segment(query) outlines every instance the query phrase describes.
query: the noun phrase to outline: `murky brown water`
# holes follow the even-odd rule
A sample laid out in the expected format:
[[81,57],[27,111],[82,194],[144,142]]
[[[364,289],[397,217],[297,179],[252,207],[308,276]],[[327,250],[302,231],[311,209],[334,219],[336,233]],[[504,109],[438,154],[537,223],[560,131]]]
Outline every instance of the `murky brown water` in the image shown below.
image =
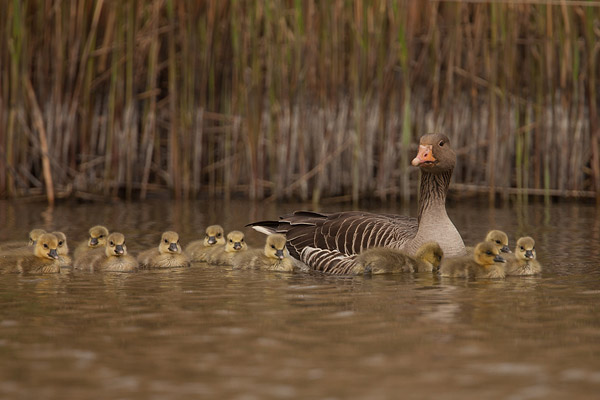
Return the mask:
[[[358,399],[448,399],[481,398],[531,399],[596,398],[600,390],[600,214],[594,206],[570,204],[489,209],[486,205],[455,203],[448,210],[466,243],[473,243],[492,227],[508,231],[512,248],[517,237],[528,233],[535,238],[538,257],[545,269],[542,276],[491,281],[442,280],[429,274],[348,278],[241,271],[197,265],[187,269],[130,273],[67,273],[51,276],[0,275],[0,399],[71,399],[80,398],[161,399],[198,398],[233,399],[305,398]],[[72,249],[92,224],[103,223],[126,234],[130,253],[156,244],[163,229],[179,230],[183,244],[200,237],[200,231],[208,224],[221,222],[227,230],[241,227],[247,222],[268,218],[299,208],[291,205],[273,206],[243,202],[226,204],[154,202],[129,204],[60,206],[48,213],[43,206],[0,202],[0,240],[23,239],[32,226],[66,231]],[[246,230],[255,246],[262,242],[262,235]],[[415,210],[381,210],[414,214]]]

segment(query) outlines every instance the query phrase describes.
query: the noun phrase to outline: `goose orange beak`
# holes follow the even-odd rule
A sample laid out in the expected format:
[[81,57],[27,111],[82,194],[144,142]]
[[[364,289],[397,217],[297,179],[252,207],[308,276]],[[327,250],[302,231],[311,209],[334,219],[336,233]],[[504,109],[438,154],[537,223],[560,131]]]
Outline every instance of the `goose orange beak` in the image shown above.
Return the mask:
[[426,163],[434,163],[437,161],[432,153],[432,145],[420,145],[418,153],[416,157],[412,160],[411,164],[416,167]]

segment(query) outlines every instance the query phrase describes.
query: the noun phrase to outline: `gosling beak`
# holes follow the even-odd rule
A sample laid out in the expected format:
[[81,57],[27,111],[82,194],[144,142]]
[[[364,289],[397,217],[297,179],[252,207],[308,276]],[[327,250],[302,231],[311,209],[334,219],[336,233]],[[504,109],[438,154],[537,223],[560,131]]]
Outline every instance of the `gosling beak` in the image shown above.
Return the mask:
[[240,250],[242,247],[240,242],[234,242],[234,245],[233,246],[234,250]]
[[432,153],[432,145],[420,145],[418,153],[416,157],[411,162],[412,166],[418,167],[424,164],[428,163],[432,164],[437,161]]
[[91,239],[90,237],[90,245],[94,246],[98,245],[99,241],[98,243],[98,238],[96,238],[92,237]]
[[59,259],[58,258],[57,250],[55,249],[51,249],[49,253],[48,254],[51,258],[55,259]]
[[170,252],[177,252],[178,250],[177,243],[170,243],[169,248],[168,248]]
[[502,252],[507,253],[511,253],[511,251],[507,245],[505,245],[499,250]]
[[528,259],[533,259],[534,257],[533,251],[531,250],[526,250],[525,253],[525,257]]
[[115,254],[118,255],[123,255],[124,253],[124,249],[122,245],[116,245],[115,250]]
[[505,263],[507,261],[499,255],[496,255],[493,260],[495,262]]
[[214,236],[209,236],[208,240],[208,244],[211,245],[212,245],[216,244],[217,240],[216,242],[216,237]]
[[275,254],[277,258],[282,259],[284,258],[284,254],[283,249],[281,249],[276,250]]

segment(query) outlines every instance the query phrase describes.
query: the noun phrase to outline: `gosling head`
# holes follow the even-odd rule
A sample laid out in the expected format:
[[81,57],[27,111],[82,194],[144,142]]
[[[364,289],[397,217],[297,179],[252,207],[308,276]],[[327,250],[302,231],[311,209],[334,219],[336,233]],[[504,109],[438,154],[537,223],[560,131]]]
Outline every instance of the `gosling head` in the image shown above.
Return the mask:
[[212,246],[218,244],[225,244],[224,232],[223,228],[219,225],[212,225],[207,227],[205,233],[206,233],[204,241],[204,246]]
[[178,233],[171,231],[167,231],[162,234],[161,239],[159,246],[159,253],[164,254],[172,253],[173,254],[178,254],[182,252],[182,248],[179,242],[179,237]]
[[515,253],[518,259],[526,260],[536,260],[535,242],[533,238],[529,237],[521,237],[517,242]]
[[228,252],[235,252],[247,249],[247,245],[245,241],[244,233],[237,231],[232,231],[227,234],[227,241],[225,251]]
[[56,236],[52,234],[48,233],[44,233],[38,237],[35,246],[34,250],[34,254],[38,257],[47,259],[54,260],[58,259],[58,254],[57,250],[58,244],[58,240]]
[[127,254],[127,249],[125,243],[125,238],[123,234],[118,232],[112,232],[106,239],[105,252],[108,257],[115,256],[119,257]]
[[109,233],[106,227],[98,225],[90,228],[89,233],[88,246],[92,248],[100,247],[106,244]]
[[498,230],[492,230],[488,232],[485,241],[491,242],[496,245],[500,252],[507,253],[511,253],[511,252],[508,246],[508,237],[506,233],[502,231]]
[[273,234],[268,236],[264,250],[266,256],[273,259],[277,259],[281,260],[290,255],[286,247],[286,239],[284,235],[278,234]]
[[39,237],[43,234],[47,233],[45,230],[41,229],[34,229],[29,232],[28,237],[28,245],[32,246],[35,245]]
[[500,256],[500,252],[496,245],[490,242],[480,242],[476,247],[474,253],[474,258],[477,263],[482,266],[490,266],[497,262],[504,263],[507,261]]
[[456,155],[449,143],[449,138],[443,134],[435,133],[433,134],[427,134],[421,137],[417,156],[413,159],[411,164],[414,166],[419,167],[423,170],[432,173],[439,173],[454,169],[456,161]]
[[67,243],[67,239],[65,234],[64,233],[59,231],[52,232],[52,233],[58,240],[58,244],[57,251],[59,256],[62,255],[67,255],[69,251]]
[[440,246],[437,242],[427,242],[418,249],[416,254],[416,258],[429,263],[433,266],[433,269],[438,269],[440,264],[443,257],[443,251]]

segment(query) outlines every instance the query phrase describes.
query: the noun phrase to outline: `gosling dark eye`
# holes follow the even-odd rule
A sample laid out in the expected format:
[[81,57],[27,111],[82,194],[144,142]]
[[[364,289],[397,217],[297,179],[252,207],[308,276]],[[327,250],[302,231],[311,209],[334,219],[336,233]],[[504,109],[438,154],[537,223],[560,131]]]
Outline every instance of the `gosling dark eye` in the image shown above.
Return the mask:
[[231,239],[230,238],[229,243],[233,243],[233,240]]
[[240,242],[244,242],[244,241],[243,237],[240,241]]
[[498,240],[496,240],[497,245],[498,244],[500,244],[502,243]]
[[220,233],[219,233],[215,236],[220,237],[223,235]]
[[58,246],[62,246],[63,244],[62,240],[61,242],[60,240],[58,243]]
[[486,254],[491,256],[492,255],[494,254],[490,251],[487,251]]
[[525,250],[523,246],[520,246],[520,248],[523,252]]
[[270,248],[275,249],[275,246],[273,245],[270,246],[272,247]]
[[99,235],[98,238],[102,238],[105,236],[103,235]]
[[113,247],[114,246],[114,242],[112,241],[110,241],[110,246]]
[[442,139],[438,144],[440,147],[443,147],[445,143]]
[[46,244],[42,245],[45,247],[43,248],[48,248],[48,245]]
[[163,241],[166,243],[168,243],[168,240],[166,239]]

